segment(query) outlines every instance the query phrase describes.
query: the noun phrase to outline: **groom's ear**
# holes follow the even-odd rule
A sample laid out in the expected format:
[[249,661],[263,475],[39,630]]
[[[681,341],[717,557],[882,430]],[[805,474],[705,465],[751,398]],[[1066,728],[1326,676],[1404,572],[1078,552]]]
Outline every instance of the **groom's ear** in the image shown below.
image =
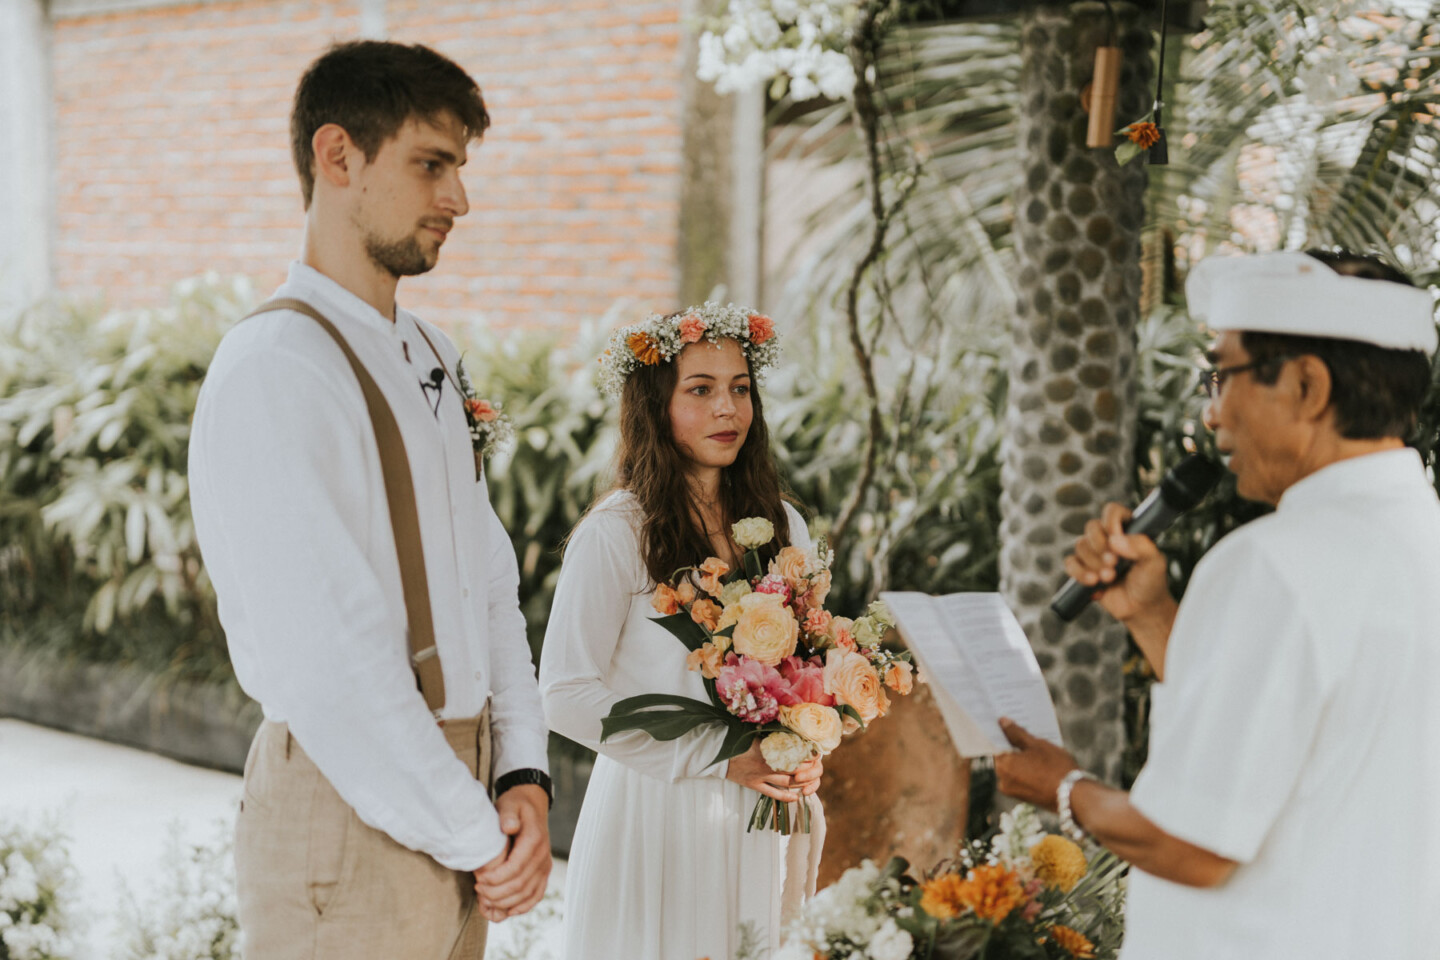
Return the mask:
[[340,189],[348,187],[352,175],[363,155],[356,146],[346,130],[338,124],[330,123],[321,126],[312,137],[313,162],[315,178],[317,185],[322,181]]

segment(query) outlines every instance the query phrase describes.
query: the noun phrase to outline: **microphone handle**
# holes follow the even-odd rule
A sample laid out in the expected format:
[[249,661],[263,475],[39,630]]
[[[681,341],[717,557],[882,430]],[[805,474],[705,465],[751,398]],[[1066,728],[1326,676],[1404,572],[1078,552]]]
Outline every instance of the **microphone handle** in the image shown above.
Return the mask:
[[[1114,579],[1109,583],[1094,587],[1085,585],[1070,577],[1052,600],[1051,609],[1062,620],[1068,622],[1074,620],[1089,603],[1096,590],[1113,586],[1121,582],[1133,565],[1132,561],[1126,558],[1118,558]],[[1180,513],[1164,500],[1158,487],[1136,509],[1131,519],[1124,527],[1126,533],[1153,537],[1168,528]]]

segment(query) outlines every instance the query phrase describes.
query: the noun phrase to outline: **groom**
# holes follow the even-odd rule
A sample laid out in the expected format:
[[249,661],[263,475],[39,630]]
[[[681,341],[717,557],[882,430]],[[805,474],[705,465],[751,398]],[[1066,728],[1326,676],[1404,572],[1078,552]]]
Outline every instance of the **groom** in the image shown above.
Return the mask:
[[291,121],[292,148],[306,211],[303,253],[272,301],[224,337],[199,397],[190,449],[190,485],[196,533],[215,587],[237,679],[266,714],[247,761],[236,839],[239,914],[246,960],[294,958],[456,960],[483,956],[486,923],[529,911],[544,893],[549,872],[547,732],[518,600],[516,558],[479,473],[456,375],[457,352],[446,336],[395,305],[398,280],[433,269],[447,234],[469,207],[458,170],[490,122],[479,89],[459,66],[423,46],[360,41],[336,46],[310,66],[296,90]]

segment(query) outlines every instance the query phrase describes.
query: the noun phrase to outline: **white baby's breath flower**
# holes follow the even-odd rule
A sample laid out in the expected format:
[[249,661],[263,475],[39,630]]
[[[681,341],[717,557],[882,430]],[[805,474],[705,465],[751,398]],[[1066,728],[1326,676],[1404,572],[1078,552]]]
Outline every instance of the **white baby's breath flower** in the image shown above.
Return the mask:
[[887,919],[874,936],[867,947],[868,955],[874,960],[907,960],[914,946],[912,937],[909,933],[901,929],[893,919]]
[[732,531],[736,544],[743,549],[755,549],[768,543],[774,539],[775,533],[774,525],[770,520],[760,517],[749,517],[737,521],[732,527]]

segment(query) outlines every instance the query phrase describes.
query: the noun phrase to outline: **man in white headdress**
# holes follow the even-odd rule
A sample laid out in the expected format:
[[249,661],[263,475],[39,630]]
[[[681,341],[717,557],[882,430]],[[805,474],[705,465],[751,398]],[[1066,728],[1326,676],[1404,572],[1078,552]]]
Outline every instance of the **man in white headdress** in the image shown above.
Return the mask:
[[[1191,312],[1216,331],[1205,418],[1244,496],[1278,508],[1223,539],[1199,564],[1181,604],[1168,593],[1165,558],[1149,538],[1122,533],[1130,511],[1111,503],[1078,541],[1065,569],[1080,582],[1102,587],[1096,600],[1127,626],[1155,670],[1149,760],[1129,794],[1097,783],[1062,750],[1009,723],[1005,730],[1018,752],[996,758],[1001,791],[1056,810],[1071,835],[1087,834],[1132,863],[1124,957],[1133,960],[1438,957],[1435,919],[1440,913],[1440,621],[1440,506],[1417,451],[1405,448],[1431,380],[1428,356],[1438,345],[1431,296],[1375,257],[1315,252],[1215,258],[1198,265],[1187,286]],[[1120,557],[1135,565],[1117,582]]]

